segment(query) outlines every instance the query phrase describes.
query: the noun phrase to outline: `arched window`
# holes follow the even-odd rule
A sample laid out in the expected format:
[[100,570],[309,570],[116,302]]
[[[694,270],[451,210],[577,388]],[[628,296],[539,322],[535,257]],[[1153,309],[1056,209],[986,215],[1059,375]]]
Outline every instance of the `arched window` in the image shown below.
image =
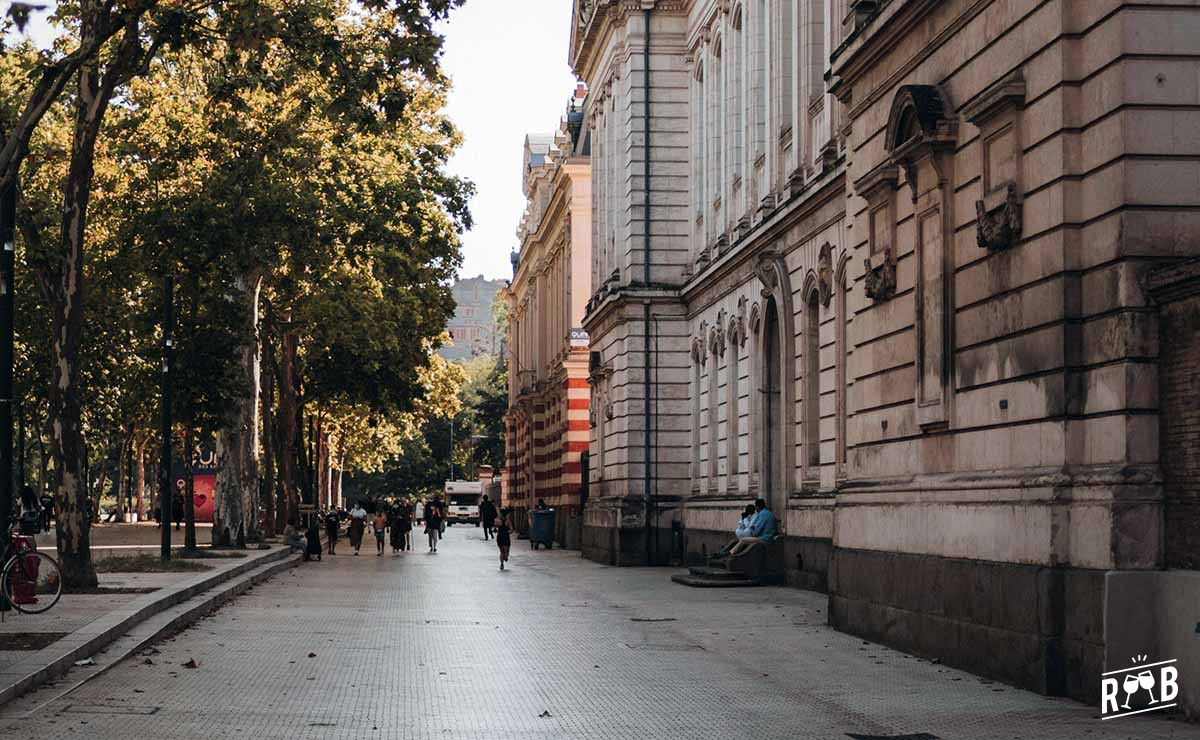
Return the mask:
[[820,453],[820,322],[819,314],[820,304],[817,290],[814,285],[809,291],[805,306],[805,319],[803,359],[804,376],[803,417],[802,424],[804,437],[805,477],[808,481],[819,479]]
[[705,72],[703,63],[698,63],[692,84],[692,161],[692,197],[695,223],[694,236],[694,245],[697,255],[704,250],[707,244],[703,223],[705,196],[706,189],[705,185],[706,139],[705,127],[706,105]]
[[692,384],[691,447],[692,445],[691,468],[692,488],[698,489],[702,473],[701,466],[701,407],[702,385],[702,365],[701,358],[702,348],[700,340],[693,340],[692,355]]
[[706,218],[708,225],[708,243],[712,243],[721,232],[723,222],[716,206],[719,201],[723,182],[722,153],[722,145],[723,127],[721,118],[723,97],[723,59],[721,39],[719,37],[713,40],[709,57],[709,71],[708,117],[706,125],[708,143],[706,151],[707,163],[707,170],[704,193]]
[[768,299],[764,310],[763,325],[763,419],[764,433],[762,441],[763,449],[761,479],[765,499],[772,504],[770,508],[777,513],[781,512],[780,504],[786,501],[785,495],[780,492],[780,482],[784,477],[784,472],[781,468],[785,456],[782,449],[782,440],[776,432],[782,421],[783,410],[782,393],[782,360],[779,338],[780,333],[779,314],[774,297]]
[[739,487],[738,477],[739,473],[739,434],[739,404],[740,364],[739,359],[740,345],[736,319],[732,319],[729,324],[728,335],[726,384],[726,438],[727,479],[726,487],[728,491],[735,492]]
[[[720,357],[714,341],[710,340],[710,361],[708,369],[708,388],[707,392],[708,400],[708,491],[714,492],[718,489],[719,461],[719,409],[720,405],[719,388],[719,372]],[[719,326],[715,331],[720,333]]]
[[838,270],[834,286],[835,319],[836,323],[836,350],[835,354],[836,370],[836,447],[835,457],[836,475],[843,478],[846,474],[847,452],[847,441],[846,437],[848,412],[847,401],[848,324],[849,318],[847,311],[846,269],[844,262]]

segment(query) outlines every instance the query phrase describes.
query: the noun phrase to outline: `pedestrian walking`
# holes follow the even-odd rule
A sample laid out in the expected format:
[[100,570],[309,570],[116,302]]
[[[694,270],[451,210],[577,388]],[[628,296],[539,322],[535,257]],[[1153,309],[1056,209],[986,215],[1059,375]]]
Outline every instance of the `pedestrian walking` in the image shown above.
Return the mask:
[[339,523],[339,518],[337,512],[332,509],[326,512],[324,519],[328,544],[328,554],[335,555],[335,548],[338,537]]
[[497,511],[495,504],[491,501],[487,495],[483,495],[480,505],[480,517],[485,537],[485,541],[491,538],[494,533]]
[[495,537],[499,552],[500,564],[500,571],[505,570],[505,564],[508,560],[511,546],[511,538],[510,525],[511,509],[507,508],[501,511],[499,520],[497,522],[496,537]]
[[429,545],[429,552],[437,553],[437,545],[441,535],[442,521],[442,513],[436,502],[426,505],[425,518],[425,531],[428,537]]
[[411,538],[411,532],[413,528],[414,516],[413,504],[406,499],[402,501],[400,516],[400,549],[403,551],[410,551],[414,548]]
[[384,551],[384,543],[388,525],[387,517],[385,515],[381,504],[379,504],[373,520],[373,532],[375,536],[377,551],[377,556],[382,556]]
[[51,525],[51,519],[54,507],[54,498],[47,492],[43,492],[40,498],[41,510],[41,523],[43,532],[49,532]]
[[402,524],[403,518],[403,503],[398,501],[390,508],[389,515],[390,543],[393,555],[398,554],[401,549],[403,538]]
[[365,529],[367,513],[360,503],[356,502],[350,513],[350,522],[349,533],[350,543],[354,551],[355,556],[359,555],[359,551],[361,547]]
[[314,559],[318,561],[322,560],[322,548],[320,540],[320,524],[317,516],[315,513],[310,516],[305,535],[306,547],[304,556],[304,560],[307,561]]

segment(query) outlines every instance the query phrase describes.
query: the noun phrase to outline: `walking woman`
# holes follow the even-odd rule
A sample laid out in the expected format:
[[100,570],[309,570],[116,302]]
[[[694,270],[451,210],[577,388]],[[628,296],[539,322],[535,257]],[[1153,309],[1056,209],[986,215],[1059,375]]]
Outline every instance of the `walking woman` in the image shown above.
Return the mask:
[[440,539],[442,523],[442,513],[439,507],[436,503],[432,503],[426,506],[425,519],[426,526],[425,531],[428,536],[429,546],[429,552],[436,553],[438,541]]
[[361,547],[365,529],[367,513],[360,502],[356,502],[350,513],[350,521],[349,536],[351,545],[354,550],[354,555],[357,556]]
[[495,538],[499,550],[500,564],[500,571],[505,570],[505,563],[508,561],[511,544],[510,524],[511,512],[511,508],[506,508],[501,510],[499,519],[496,523],[496,531]]

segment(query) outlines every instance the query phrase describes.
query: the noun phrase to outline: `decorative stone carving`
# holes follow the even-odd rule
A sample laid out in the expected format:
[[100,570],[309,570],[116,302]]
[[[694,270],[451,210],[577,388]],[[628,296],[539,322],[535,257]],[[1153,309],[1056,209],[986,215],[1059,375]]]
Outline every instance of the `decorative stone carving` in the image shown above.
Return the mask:
[[1014,183],[1008,183],[1006,197],[998,207],[987,211],[983,200],[976,200],[977,226],[977,240],[978,246],[991,252],[1002,251],[1011,247],[1019,241],[1022,229],[1022,205],[1021,198]]
[[865,280],[864,284],[866,295],[874,301],[879,302],[888,300],[895,295],[896,287],[896,266],[891,254],[887,252],[877,266],[873,267],[870,259],[864,260],[865,274]]
[[745,296],[741,296],[738,301],[738,312],[735,320],[737,328],[738,345],[743,347],[747,339],[747,335],[746,326],[747,328],[746,318],[748,301]]
[[828,309],[832,296],[833,273],[832,258],[832,246],[827,241],[820,249],[818,260],[817,277],[817,283],[819,299],[822,305]]
[[750,309],[749,320],[749,327],[752,332],[757,335],[759,331],[761,322],[761,314],[759,305],[756,301]]
[[756,265],[756,273],[763,286],[761,293],[763,298],[769,298],[775,291],[778,285],[778,275],[772,263],[775,257],[774,253],[768,252],[761,255]]

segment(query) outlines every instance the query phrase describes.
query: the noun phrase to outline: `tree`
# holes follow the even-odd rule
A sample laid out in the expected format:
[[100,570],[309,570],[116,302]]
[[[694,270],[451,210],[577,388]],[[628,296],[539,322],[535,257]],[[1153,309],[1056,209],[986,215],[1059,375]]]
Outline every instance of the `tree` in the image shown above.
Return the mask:
[[[408,207],[389,231],[402,239],[393,264],[381,253],[385,280],[404,279],[404,271],[435,274],[456,260],[457,233],[466,222],[467,187],[441,172],[456,135],[428,103],[423,116],[406,116],[416,99],[437,100],[443,83],[437,68],[440,41],[432,26],[462,0],[371,0],[353,14],[346,3],[317,0],[284,0],[246,5],[217,2],[163,5],[145,0],[132,3],[93,2],[59,5],[58,16],[71,31],[64,39],[65,56],[19,54],[32,86],[3,89],[5,115],[0,152],[0,185],[12,183],[44,120],[59,122],[42,140],[48,164],[35,167],[48,183],[58,183],[58,197],[23,198],[21,234],[26,261],[33,269],[47,311],[50,378],[46,378],[46,428],[51,430],[49,450],[60,512],[60,547],[68,586],[94,584],[85,520],[89,459],[85,408],[89,403],[84,336],[91,325],[85,307],[88,242],[98,237],[90,213],[103,125],[112,100],[134,80],[154,70],[183,84],[178,54],[191,47],[207,63],[201,109],[210,138],[198,137],[198,152],[211,153],[221,141],[227,149],[207,178],[193,178],[191,194],[208,193],[222,223],[246,225],[236,177],[251,173],[259,184],[274,180],[290,190],[280,213],[293,218],[283,250],[278,237],[216,243],[219,237],[184,249],[177,240],[163,241],[144,228],[100,234],[102,242],[140,251],[143,262],[135,284],[153,272],[187,269],[185,257],[226,252],[239,243],[232,293],[244,310],[220,313],[247,317],[237,349],[243,391],[235,414],[224,414],[227,444],[237,462],[256,455],[257,371],[257,296],[269,273],[282,274],[280,292],[311,283],[311,276],[294,270],[305,258],[332,248],[344,258],[353,249],[380,250],[373,237],[357,245],[359,232],[378,238],[387,229],[366,230],[367,219],[344,218],[355,189],[344,187],[308,218],[305,176],[342,147],[346,136],[399,137],[395,146],[411,165],[404,189],[389,181],[384,192],[410,192],[398,200]],[[230,464],[237,483],[224,489],[250,505],[233,526],[217,528],[220,536],[240,542],[253,526],[258,472],[254,462]],[[226,167],[247,152],[229,148],[231,143],[262,142],[254,128],[234,126],[245,106],[294,114],[271,131],[280,136],[252,149],[243,168]],[[392,359],[390,376],[408,379],[384,401],[403,404],[415,381],[403,364],[420,363],[407,346]],[[147,204],[127,197],[132,212],[143,216],[180,195],[155,191]],[[409,315],[429,292],[430,280],[404,283]],[[129,93],[120,113],[135,131],[146,112]],[[411,321],[418,342],[438,328],[436,311],[427,321]],[[353,163],[341,173],[343,184],[366,172],[368,160]],[[279,355],[298,359],[299,324]],[[281,156],[282,168],[270,157],[288,149],[306,156]],[[117,404],[127,417],[141,403]],[[286,386],[299,391],[304,385],[297,374]],[[173,49],[171,61],[155,62],[165,49]],[[205,404],[195,394],[185,397],[193,408]],[[148,296],[135,293],[135,304],[144,305]],[[191,233],[181,220],[176,234]],[[288,424],[295,433],[299,415]],[[271,231],[264,223],[257,237]]]

